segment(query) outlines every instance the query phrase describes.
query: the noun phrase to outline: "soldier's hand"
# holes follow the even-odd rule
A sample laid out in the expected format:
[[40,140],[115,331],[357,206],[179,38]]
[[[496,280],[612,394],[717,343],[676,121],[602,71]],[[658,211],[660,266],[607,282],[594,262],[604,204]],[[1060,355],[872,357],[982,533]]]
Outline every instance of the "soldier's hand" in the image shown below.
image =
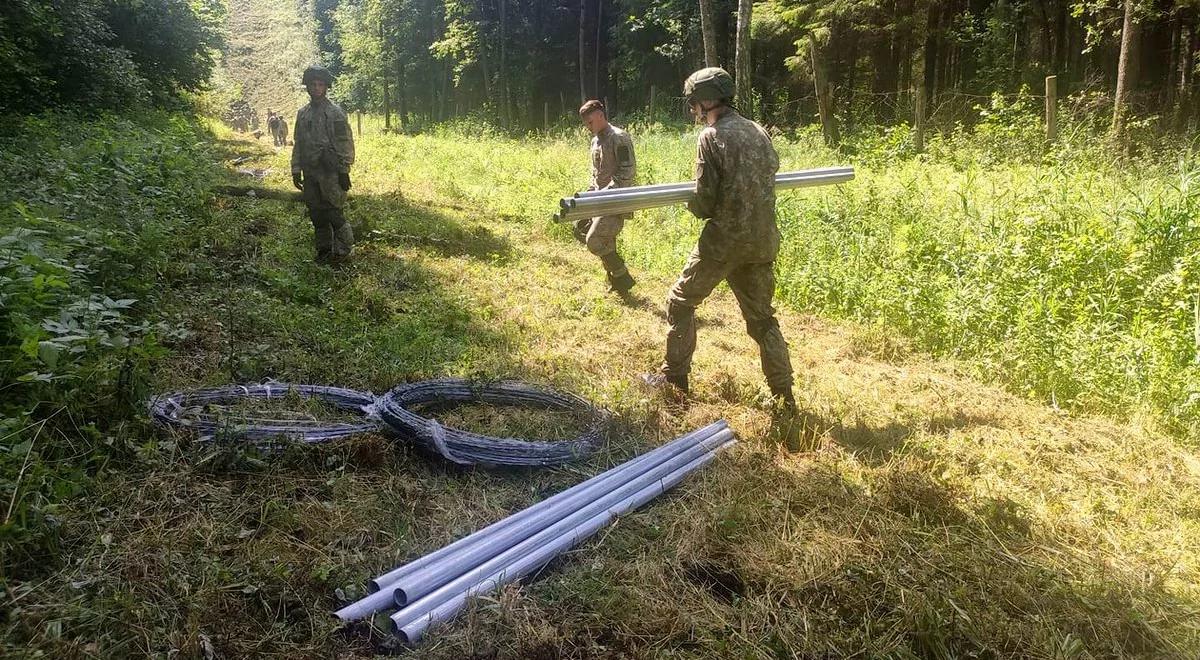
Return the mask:
[[292,180],[294,187],[299,190],[303,191],[303,181],[301,172],[297,172],[292,174]]
[[352,185],[349,173],[338,173],[338,181],[339,185],[343,191],[349,191]]

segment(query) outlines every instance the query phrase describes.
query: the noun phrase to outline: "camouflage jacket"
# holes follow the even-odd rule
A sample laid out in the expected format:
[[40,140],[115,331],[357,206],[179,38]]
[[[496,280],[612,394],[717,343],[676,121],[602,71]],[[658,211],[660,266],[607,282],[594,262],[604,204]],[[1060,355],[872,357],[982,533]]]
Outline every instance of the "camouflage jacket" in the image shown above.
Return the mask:
[[621,128],[611,125],[593,137],[591,145],[592,171],[592,180],[589,190],[599,190],[611,187],[627,187],[633,185],[636,173],[636,159],[632,140],[628,133]]
[[[317,102],[310,102],[298,111],[293,134],[293,149],[291,159],[292,173],[304,172],[306,179],[313,179],[319,186],[319,195],[326,201],[340,208],[346,195],[337,184],[337,173],[348,173],[355,159],[354,141],[347,115],[339,106],[327,99]],[[309,198],[310,192],[306,186],[305,199],[310,203],[318,200]]]
[[763,263],[773,261],[779,251],[780,236],[775,217],[775,196],[774,179],[779,167],[778,156],[767,133],[761,126],[730,109],[711,126],[704,128],[699,135],[696,168],[696,195],[687,206],[696,217],[708,219],[701,233],[697,249],[701,257],[724,261],[748,263]]
[[336,104],[328,100],[307,104],[298,111],[294,131],[294,147],[291,160],[292,172],[325,170],[334,173],[348,173],[355,158],[354,142],[347,114]]

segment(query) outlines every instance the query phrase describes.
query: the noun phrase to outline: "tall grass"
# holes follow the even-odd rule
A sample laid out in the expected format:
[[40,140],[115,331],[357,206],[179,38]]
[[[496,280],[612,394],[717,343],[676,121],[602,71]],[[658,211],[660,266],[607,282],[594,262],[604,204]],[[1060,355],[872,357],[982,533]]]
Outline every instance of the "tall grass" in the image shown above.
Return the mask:
[[[1188,148],[1159,143],[1142,156],[1118,158],[1084,122],[1068,122],[1058,145],[1045,145],[1029,103],[996,101],[983,109],[979,125],[931,137],[926,153],[915,154],[907,126],[860,132],[838,151],[830,150],[812,130],[777,136],[776,143],[785,170],[846,163],[857,166],[857,180],[842,186],[781,194],[777,211],[785,242],[779,259],[779,298],[793,308],[861,322],[902,333],[923,350],[959,359],[986,377],[1000,379],[1016,391],[1063,407],[1157,420],[1179,436],[1195,437],[1200,423],[1200,378],[1196,350],[1200,257],[1195,253],[1198,167]],[[464,124],[414,136],[382,135],[367,128],[365,152],[378,160],[362,163],[368,176],[400,176],[403,186],[448,199],[466,199],[498,214],[495,221],[540,222],[566,239],[566,230],[552,228],[548,220],[558,197],[584,187],[588,176],[587,139],[582,130],[515,139]],[[679,207],[640,212],[622,234],[622,249],[637,269],[678,270],[701,225]],[[645,183],[690,179],[695,130],[634,125],[640,180]]]

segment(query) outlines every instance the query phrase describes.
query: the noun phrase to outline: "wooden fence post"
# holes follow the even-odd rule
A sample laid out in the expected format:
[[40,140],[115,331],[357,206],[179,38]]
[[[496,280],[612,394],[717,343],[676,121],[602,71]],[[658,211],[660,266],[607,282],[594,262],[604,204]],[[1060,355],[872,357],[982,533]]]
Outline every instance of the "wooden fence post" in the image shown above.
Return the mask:
[[543,105],[543,117],[544,131],[549,135],[549,102],[545,101]]
[[357,113],[357,134],[361,137],[363,132],[362,127],[362,113],[360,109]]
[[1045,78],[1045,96],[1046,136],[1048,141],[1053,141],[1057,139],[1058,132],[1057,117],[1057,76],[1052,75]]
[[655,85],[652,85],[650,91],[649,114],[648,112],[649,121],[652,125],[654,123],[655,115],[656,87]]

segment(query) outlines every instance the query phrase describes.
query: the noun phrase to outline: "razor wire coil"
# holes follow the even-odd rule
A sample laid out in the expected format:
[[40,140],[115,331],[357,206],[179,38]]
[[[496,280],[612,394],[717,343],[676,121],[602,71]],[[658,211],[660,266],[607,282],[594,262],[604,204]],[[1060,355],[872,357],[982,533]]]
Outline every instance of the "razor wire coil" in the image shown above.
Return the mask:
[[[380,431],[384,425],[377,415],[376,398],[372,393],[328,386],[293,384],[272,381],[260,384],[238,385],[182,391],[160,395],[151,399],[148,406],[151,419],[159,425],[196,431],[202,441],[210,441],[221,436],[239,437],[255,441],[267,441],[283,437],[307,443],[319,443],[359,433]],[[228,406],[247,400],[282,399],[292,395],[323,402],[339,410],[361,416],[362,422],[338,422],[309,419],[275,419],[261,416],[249,417],[229,411]]]
[[[380,397],[364,392],[339,387],[272,382],[172,392],[153,397],[148,404],[150,417],[157,425],[194,431],[206,442],[221,437],[238,437],[271,448],[270,442],[283,437],[312,445],[360,433],[390,431],[459,465],[506,466],[553,466],[589,457],[602,442],[603,425],[609,415],[580,397],[514,381],[478,383],[462,379],[445,378],[400,385]],[[427,406],[454,406],[472,403],[561,411],[588,417],[589,425],[580,436],[561,441],[493,437],[452,428],[414,412]],[[281,399],[293,395],[316,400],[361,417],[360,422],[337,422],[312,419],[279,419],[256,413],[253,417],[231,411],[231,406],[243,401]]]
[[[456,463],[465,465],[528,466],[552,466],[581,459],[591,454],[601,444],[603,427],[607,414],[579,397],[512,381],[477,383],[461,379],[437,379],[398,386],[379,398],[378,407],[382,419],[403,437],[416,442]],[[497,406],[509,406],[563,411],[587,415],[591,421],[589,427],[575,439],[560,441],[532,440],[487,436],[444,426],[435,419],[416,414],[412,409],[431,404],[462,404],[481,403]]]

